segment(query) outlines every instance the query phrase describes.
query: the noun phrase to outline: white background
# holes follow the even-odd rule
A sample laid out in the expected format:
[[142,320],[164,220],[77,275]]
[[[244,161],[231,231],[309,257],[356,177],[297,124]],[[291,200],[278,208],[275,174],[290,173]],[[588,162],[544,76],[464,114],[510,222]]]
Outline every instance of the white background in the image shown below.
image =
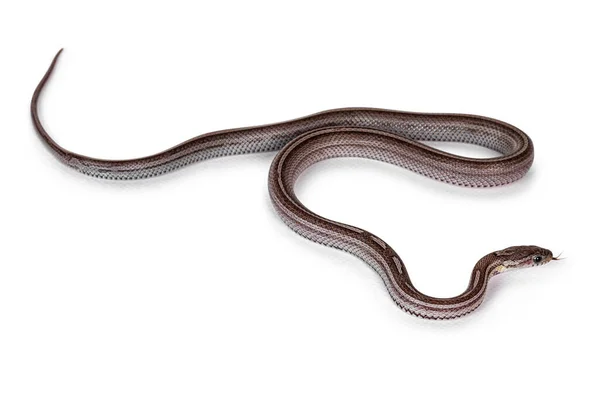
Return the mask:
[[[459,398],[595,398],[598,361],[598,190],[599,108],[598,15],[593,2],[417,2],[239,2],[120,2],[36,1],[4,2],[0,14],[0,131],[2,202],[0,265],[0,399],[206,399]],[[565,253],[567,260],[495,277],[483,306],[467,318],[443,323],[416,319],[394,306],[378,276],[357,258],[304,240],[288,229],[275,215],[267,195],[267,173],[273,154],[246,155],[208,161],[160,178],[128,183],[96,180],[76,173],[57,162],[36,136],[29,118],[28,100],[57,49],[66,48],[41,103],[41,116],[50,133],[67,149],[104,159],[150,155],[203,132],[290,119],[332,107],[365,106],[427,112],[473,113],[505,120],[528,132],[536,145],[536,161],[526,178],[510,186],[485,191],[452,187],[385,164],[353,159],[326,161],[308,171],[297,184],[298,196],[308,207],[325,216],[364,228],[382,237],[403,257],[415,285],[430,296],[453,296],[463,291],[474,263],[486,253],[512,245],[535,244]],[[445,146],[441,148],[474,156],[494,155],[471,146]]]

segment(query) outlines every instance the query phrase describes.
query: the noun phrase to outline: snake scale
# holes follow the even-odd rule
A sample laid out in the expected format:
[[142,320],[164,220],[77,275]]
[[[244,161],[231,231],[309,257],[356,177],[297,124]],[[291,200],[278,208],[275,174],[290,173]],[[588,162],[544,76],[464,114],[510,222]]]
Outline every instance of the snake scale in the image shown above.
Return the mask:
[[[369,108],[350,108],[329,110],[294,120],[266,125],[218,131],[201,135],[152,156],[125,160],[103,160],[80,155],[67,150],[56,143],[43,127],[38,114],[39,99],[62,51],[56,55],[33,95],[30,114],[41,139],[64,164],[84,174],[99,178],[122,180],[140,179],[160,175],[202,160],[236,154],[278,151],[270,168],[268,180],[269,193],[276,212],[291,229],[307,239],[351,253],[370,265],[380,276],[392,298],[399,307],[413,315],[428,319],[449,319],[463,316],[474,310],[482,303],[490,278],[507,270],[544,264],[555,259],[551,251],[537,246],[515,246],[487,254],[476,263],[465,292],[452,298],[438,298],[425,295],[415,288],[400,257],[384,240],[365,230],[325,218],[306,208],[294,194],[294,183],[307,168],[322,160],[339,157],[359,157],[381,161],[399,166],[440,181],[467,187],[490,187],[508,184],[524,176],[532,164],[534,157],[533,143],[526,134],[512,125],[493,119],[474,115],[413,113]],[[426,145],[426,141],[460,142],[478,145],[501,153],[498,157],[479,159],[457,156]]]

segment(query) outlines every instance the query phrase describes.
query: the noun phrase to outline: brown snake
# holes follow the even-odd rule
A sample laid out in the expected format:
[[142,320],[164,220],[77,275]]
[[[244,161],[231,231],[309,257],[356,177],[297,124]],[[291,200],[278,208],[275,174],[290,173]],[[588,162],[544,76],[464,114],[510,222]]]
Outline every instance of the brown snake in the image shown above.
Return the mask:
[[[104,179],[140,179],[162,174],[198,161],[229,155],[279,150],[271,166],[268,180],[270,196],[276,211],[291,229],[310,240],[346,251],[362,259],[380,275],[393,300],[404,310],[416,316],[431,319],[447,319],[460,317],[476,309],[483,301],[489,278],[507,270],[544,264],[555,258],[549,250],[535,246],[516,246],[493,252],[480,259],[473,269],[467,289],[460,295],[450,298],[438,298],[425,295],[415,288],[401,259],[385,241],[364,230],[324,218],[307,209],[294,194],[294,184],[303,171],[319,161],[337,157],[361,157],[395,164],[431,178],[456,185],[474,187],[489,187],[507,184],[521,178],[532,165],[534,154],[532,141],[524,132],[506,123],[485,117],[469,115],[412,113],[368,108],[351,108],[330,110],[286,122],[213,132],[201,135],[152,156],[125,160],[103,160],[80,155],[64,149],[53,140],[41,124],[38,113],[38,100],[62,50],[56,56],[33,94],[31,112],[34,125],[41,138],[64,164],[85,174]],[[426,140],[471,143],[497,151],[502,155],[494,158],[478,159],[454,155],[423,144]]]

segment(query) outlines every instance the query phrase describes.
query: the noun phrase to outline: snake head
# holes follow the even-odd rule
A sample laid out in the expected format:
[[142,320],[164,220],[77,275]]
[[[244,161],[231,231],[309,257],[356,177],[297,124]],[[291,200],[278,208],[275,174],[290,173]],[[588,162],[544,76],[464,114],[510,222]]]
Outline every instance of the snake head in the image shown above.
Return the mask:
[[512,268],[520,268],[536,266],[545,264],[553,260],[558,260],[550,250],[536,246],[513,246],[502,250],[494,252],[493,254],[500,259],[500,267],[503,267],[507,269]]

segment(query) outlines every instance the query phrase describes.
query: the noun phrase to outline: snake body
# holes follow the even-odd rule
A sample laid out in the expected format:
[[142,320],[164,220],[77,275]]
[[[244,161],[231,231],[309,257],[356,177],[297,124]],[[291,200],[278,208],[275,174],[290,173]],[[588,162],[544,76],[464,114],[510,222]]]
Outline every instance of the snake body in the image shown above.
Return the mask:
[[[103,160],[80,155],[67,150],[56,143],[42,126],[38,113],[38,100],[60,56],[59,51],[35,91],[31,103],[32,120],[40,137],[63,163],[85,174],[99,178],[125,180],[146,178],[163,174],[201,160],[237,154],[278,151],[270,169],[268,183],[270,196],[277,213],[292,230],[313,241],[349,252],[363,260],[379,274],[392,298],[402,309],[416,316],[431,319],[446,319],[460,317],[476,309],[483,302],[489,278],[505,270],[547,263],[554,258],[551,251],[535,246],[515,246],[485,255],[474,267],[467,289],[460,295],[450,298],[438,298],[425,295],[415,288],[400,257],[384,240],[365,230],[325,218],[307,209],[294,194],[294,183],[307,168],[322,160],[339,157],[362,157],[397,165],[434,179],[456,185],[472,187],[491,187],[510,183],[524,176],[532,164],[534,157],[533,143],[526,134],[512,125],[493,119],[474,115],[413,113],[369,108],[350,108],[329,110],[294,120],[266,125],[219,131],[201,135],[152,156],[126,160]],[[423,143],[429,141],[460,142],[482,146],[498,152],[501,156],[484,159],[467,158],[438,150]]]

